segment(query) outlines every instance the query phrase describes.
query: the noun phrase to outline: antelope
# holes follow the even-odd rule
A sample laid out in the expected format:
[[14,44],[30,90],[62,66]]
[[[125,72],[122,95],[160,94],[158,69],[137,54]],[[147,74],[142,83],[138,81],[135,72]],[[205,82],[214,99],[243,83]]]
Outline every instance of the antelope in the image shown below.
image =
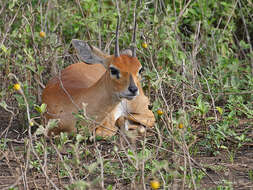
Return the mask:
[[[125,127],[129,129],[134,129],[140,126],[153,127],[155,120],[153,113],[148,109],[149,101],[143,92],[140,81],[140,74],[142,67],[136,56],[136,49],[134,45],[131,51],[123,51],[120,55],[118,41],[119,19],[117,25],[114,55],[107,55],[97,48],[83,41],[74,39],[72,43],[77,52],[78,57],[82,62],[73,64],[63,69],[58,77],[57,76],[50,80],[43,91],[42,96],[43,103],[47,104],[47,110],[45,114],[46,120],[53,119],[59,119],[58,127],[49,130],[48,135],[56,135],[61,132],[76,133],[76,120],[73,114],[80,111],[84,102],[86,105],[85,112],[89,117],[94,119],[95,123],[90,130],[95,132],[96,136],[109,137],[113,135],[117,132],[116,121],[121,117],[125,117]],[[133,35],[133,40],[135,43],[136,20]],[[84,120],[81,124],[85,125],[87,124]]]

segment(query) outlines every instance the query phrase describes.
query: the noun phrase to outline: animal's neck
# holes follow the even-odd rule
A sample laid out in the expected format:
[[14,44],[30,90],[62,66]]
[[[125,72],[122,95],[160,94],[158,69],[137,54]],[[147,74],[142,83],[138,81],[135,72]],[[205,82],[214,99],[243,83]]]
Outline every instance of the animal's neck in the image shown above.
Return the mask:
[[100,121],[104,119],[107,115],[109,113],[117,106],[120,101],[120,100],[114,93],[113,95],[113,90],[111,84],[111,82],[109,78],[108,73],[105,73],[94,85],[89,88],[89,91],[84,92],[79,94],[84,95],[80,97],[79,98],[79,106],[80,104],[89,102],[87,106],[87,110],[86,111],[89,116],[94,117],[95,121]]

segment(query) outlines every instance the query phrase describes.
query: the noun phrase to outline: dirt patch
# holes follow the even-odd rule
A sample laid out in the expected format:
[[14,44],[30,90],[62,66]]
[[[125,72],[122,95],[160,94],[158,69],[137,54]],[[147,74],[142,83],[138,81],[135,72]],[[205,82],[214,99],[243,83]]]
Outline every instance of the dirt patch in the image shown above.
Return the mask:
[[202,165],[205,169],[208,175],[203,178],[200,185],[204,188],[217,187],[217,185],[224,185],[233,187],[235,189],[253,189],[252,173],[253,169],[253,147],[245,147],[239,151],[234,155],[234,159],[229,156],[227,152],[222,152],[219,156],[213,157],[199,157],[194,159]]

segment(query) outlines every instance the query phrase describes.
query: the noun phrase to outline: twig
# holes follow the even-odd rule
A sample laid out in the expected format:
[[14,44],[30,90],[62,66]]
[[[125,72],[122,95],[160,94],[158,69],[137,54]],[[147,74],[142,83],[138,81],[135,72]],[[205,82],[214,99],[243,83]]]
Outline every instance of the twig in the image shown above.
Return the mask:
[[80,0],[76,0],[76,4],[77,3],[83,17],[84,19],[85,17],[85,13],[84,15],[83,9],[80,3]]
[[231,19],[234,14],[234,12],[237,6],[237,2],[238,4],[239,0],[237,0],[234,5],[233,9],[230,13],[230,15],[227,22],[226,23],[226,24],[223,30],[222,35],[225,33],[227,27],[230,22]]
[[101,178],[102,182],[101,180],[101,188],[104,189],[105,189],[104,186],[104,168],[103,161],[100,150],[98,149],[98,145],[95,146],[95,147],[97,151],[99,158],[98,157],[100,164]]
[[[24,100],[26,107],[27,116],[28,122],[28,128],[29,140],[27,150],[27,154],[25,166],[24,177],[24,185],[26,189],[30,189],[29,188],[27,181],[27,177],[26,175],[28,170],[30,158],[31,153],[31,149],[34,154],[39,161],[40,166],[42,169],[43,173],[46,178],[54,188],[58,190],[57,186],[56,186],[48,176],[41,162],[39,157],[34,148],[33,144],[33,140],[31,132],[30,121],[31,123],[30,111],[28,102],[24,93],[22,89],[22,87],[19,91],[19,92],[22,96]],[[14,74],[10,73],[8,76],[16,79],[16,81],[20,83],[18,79]]]
[[189,0],[187,3],[180,12],[178,16],[176,16],[176,7],[174,7],[175,11],[175,14],[176,18],[177,18],[175,23],[174,26],[173,30],[175,31],[178,23],[179,23],[179,21],[183,15],[185,11],[188,7],[192,1],[193,0]]
[[[99,45],[99,49],[102,49],[102,45],[101,32],[102,20],[102,16],[100,19],[99,17],[98,26],[98,35]],[[102,3],[101,0],[99,0],[99,11],[100,15],[102,15],[102,11],[103,11],[102,7]]]
[[5,32],[4,36],[1,43],[0,44],[0,48],[4,43],[6,38],[9,33],[9,31],[11,28],[11,26],[14,22],[17,16],[22,5],[23,4],[21,4],[13,17],[8,26],[6,31]]
[[[183,82],[182,85],[182,105],[184,112],[185,110],[185,105],[186,107],[185,100],[185,86]],[[186,72],[185,63],[185,59],[183,59],[182,62],[182,76],[184,80],[186,78],[185,74]]]
[[[142,159],[141,162],[141,166],[142,180],[143,189],[146,190],[145,179],[145,159]],[[146,140],[145,136],[143,142],[142,140],[143,144],[142,149],[142,154],[144,154],[145,150]]]
[[15,182],[11,185],[2,189],[3,190],[9,190],[13,188],[18,185],[21,180],[23,176],[21,176],[23,175],[19,176]]
[[199,39],[200,35],[201,20],[200,22],[199,20],[197,30],[195,33],[193,46],[191,55],[192,57],[193,66],[192,73],[193,80],[192,83],[193,85],[191,86],[195,86],[196,75],[198,66],[197,65],[196,57],[201,48],[198,47],[200,47],[201,39]]
[[11,117],[9,122],[7,128],[1,133],[0,138],[2,137],[5,132],[4,142],[4,145],[6,145],[7,136],[9,129],[10,128],[13,121],[15,115],[13,111],[8,108],[9,107],[7,104],[6,106],[2,106],[7,112],[11,113]]
[[50,137],[50,141],[52,145],[56,151],[57,154],[63,164],[64,167],[67,171],[70,178],[71,183],[75,182],[74,181],[73,175],[72,174],[69,168],[66,164],[63,158],[62,157],[62,156],[59,151],[55,144],[53,142],[51,138]]
[[1,1],[1,7],[2,7],[0,11],[0,16],[2,13],[4,9],[5,11],[5,8],[7,1]]
[[[130,158],[128,153],[125,147],[124,145],[123,147],[122,141],[120,137],[120,143],[121,147],[125,153],[127,157],[129,162],[133,165],[136,170],[138,170],[138,167],[137,162],[135,165],[134,163],[131,158]],[[127,139],[125,133],[120,130],[119,129],[120,136],[123,137],[123,138],[125,141],[128,145],[129,146],[130,146],[132,151],[133,151],[134,156],[136,156],[136,154],[131,145]]]
[[[185,138],[184,131],[183,131],[180,133],[181,139],[183,143],[181,148],[182,148],[184,152],[185,166],[186,166],[186,160],[185,156],[187,156],[188,160],[189,167],[191,175],[192,185],[193,183],[194,190],[197,190],[196,183],[195,184],[194,174],[192,168],[192,166],[191,157],[189,153],[189,149],[185,141]],[[186,167],[185,168],[186,171]]]
[[200,69],[199,68],[199,72],[203,79],[205,80],[207,87],[210,98],[211,96],[213,110],[215,118],[216,123],[218,120],[217,114],[216,111],[215,101],[210,89],[208,81],[204,75],[202,73]]
[[16,168],[15,177],[17,177],[17,180],[14,182],[16,183],[14,183],[7,188],[5,188],[6,190],[14,187],[17,186],[20,181],[23,177],[23,175],[21,175],[22,165],[19,158],[17,156],[15,151],[14,150],[13,146],[11,144],[11,149],[13,154],[14,154],[15,159],[19,166],[20,164],[20,167],[18,168]]
[[[250,45],[249,47],[250,49],[250,54],[252,54],[253,52],[252,46],[251,44],[251,40],[248,29],[247,28],[247,27],[245,19],[244,14],[242,14],[242,8],[241,1],[237,1],[239,2],[239,7],[240,7],[239,11],[242,18],[245,30],[247,40]],[[252,76],[253,74],[253,57],[251,56],[250,56],[251,70]]]
[[65,88],[62,81],[61,76],[61,72],[60,70],[58,77],[58,79],[60,83],[60,85],[65,94],[67,95],[69,99],[72,103],[77,109],[77,110],[81,110],[81,109],[74,101],[72,97]]
[[184,175],[182,183],[182,190],[186,189],[184,188],[186,180],[187,170],[186,171],[187,166],[186,153],[185,147],[184,149],[183,147],[184,159]]

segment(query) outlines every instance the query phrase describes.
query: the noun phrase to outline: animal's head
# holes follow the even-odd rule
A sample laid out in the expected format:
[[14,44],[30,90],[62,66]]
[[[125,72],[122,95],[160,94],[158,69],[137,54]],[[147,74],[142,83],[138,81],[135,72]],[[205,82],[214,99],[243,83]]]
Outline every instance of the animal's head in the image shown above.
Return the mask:
[[[119,20],[117,24],[116,34],[115,51],[114,55],[109,55],[105,54],[99,49],[94,47],[83,41],[75,39],[71,41],[77,52],[78,57],[84,62],[88,64],[102,64],[107,70],[106,74],[110,80],[112,92],[117,95],[117,97],[121,98],[125,98],[130,100],[136,97],[139,93],[138,85],[140,78],[140,72],[142,71],[142,67],[136,56],[136,49],[134,44],[131,50],[125,51],[120,54],[119,49],[118,40]],[[133,41],[135,45],[135,41],[136,21],[135,23],[134,32],[133,37]]]

